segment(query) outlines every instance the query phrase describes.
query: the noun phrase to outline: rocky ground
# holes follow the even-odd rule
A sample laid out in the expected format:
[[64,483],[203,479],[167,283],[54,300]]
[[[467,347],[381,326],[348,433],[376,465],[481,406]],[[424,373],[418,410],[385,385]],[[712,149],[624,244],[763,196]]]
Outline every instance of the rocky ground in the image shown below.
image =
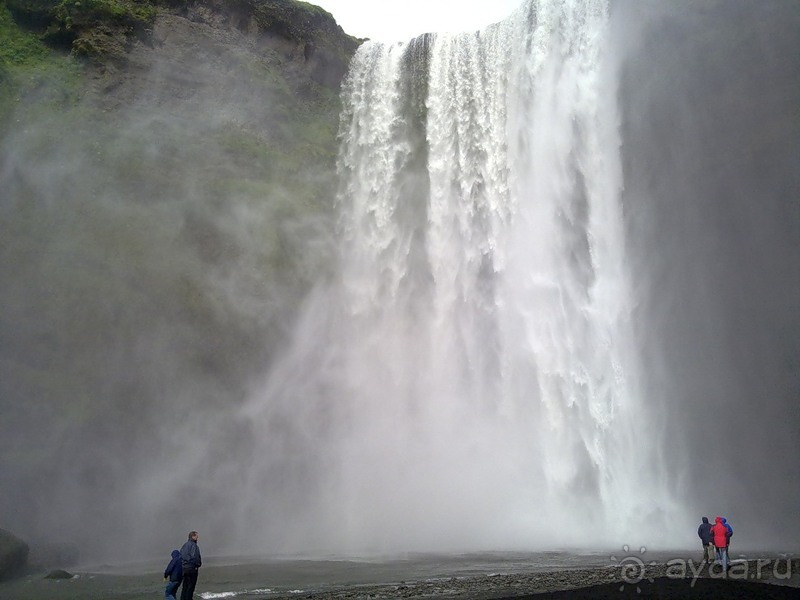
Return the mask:
[[[289,586],[271,587],[245,584],[240,580],[241,566],[213,567],[203,573],[194,598],[205,600],[224,598],[242,598],[262,600],[379,600],[383,599],[504,600],[588,598],[647,598],[672,599],[752,598],[797,599],[800,587],[800,559],[739,560],[726,575],[718,568],[700,568],[694,562],[677,559],[666,562],[623,562],[613,566],[577,568],[545,568],[523,572],[423,579],[393,583],[343,584],[334,585],[318,584],[301,590]],[[163,592],[159,574],[121,575],[105,575],[81,573],[70,579],[47,578],[39,574],[0,584],[0,598],[18,600],[46,598],[53,600],[136,600],[156,597]]]
[[[643,571],[635,569],[624,572],[619,566],[549,571],[509,575],[494,575],[410,583],[388,586],[369,586],[345,588],[302,596],[311,600],[373,600],[395,598],[437,598],[478,600],[596,598],[698,598],[752,598],[797,599],[800,585],[800,562],[795,561],[792,568],[785,562],[775,570],[775,563],[758,565],[758,561],[744,561],[724,576],[721,569],[691,568],[687,564],[683,570],[678,564],[647,565]],[[269,597],[272,598],[298,598],[297,594]]]

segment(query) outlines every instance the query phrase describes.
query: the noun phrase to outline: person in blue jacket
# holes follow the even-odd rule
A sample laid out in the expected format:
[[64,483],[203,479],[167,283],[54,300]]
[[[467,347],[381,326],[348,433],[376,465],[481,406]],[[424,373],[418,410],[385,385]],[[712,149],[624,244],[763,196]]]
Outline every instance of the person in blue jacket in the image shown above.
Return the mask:
[[731,526],[727,521],[726,517],[722,517],[722,522],[725,527],[727,531],[727,543],[728,555],[730,559],[730,540],[733,534],[733,530]]
[[179,550],[173,550],[171,554],[171,559],[164,572],[164,578],[166,582],[165,591],[165,596],[166,600],[176,600],[176,592],[182,581],[182,571],[181,556]]

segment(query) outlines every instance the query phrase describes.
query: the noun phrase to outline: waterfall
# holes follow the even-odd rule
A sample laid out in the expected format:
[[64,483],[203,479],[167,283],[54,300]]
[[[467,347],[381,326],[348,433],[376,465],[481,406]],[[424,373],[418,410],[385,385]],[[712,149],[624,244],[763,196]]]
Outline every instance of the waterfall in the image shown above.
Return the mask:
[[[252,475],[250,485],[259,490],[278,478],[286,490],[284,501],[302,525],[267,524],[300,547],[313,543],[354,551],[632,546],[651,535],[668,542],[660,528],[675,508],[652,440],[658,416],[641,387],[632,315],[637,305],[626,250],[616,82],[607,51],[608,6],[604,0],[528,0],[507,20],[477,33],[423,36],[404,44],[364,43],[358,50],[342,89],[338,199],[340,270],[307,300],[293,346],[246,413],[261,435],[262,479]],[[298,456],[289,472],[272,457],[292,451]]]

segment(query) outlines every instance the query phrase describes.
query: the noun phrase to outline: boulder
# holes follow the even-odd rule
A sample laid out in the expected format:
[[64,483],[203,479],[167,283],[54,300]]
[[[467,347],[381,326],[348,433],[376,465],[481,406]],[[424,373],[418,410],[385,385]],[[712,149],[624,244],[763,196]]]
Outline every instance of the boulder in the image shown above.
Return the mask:
[[23,572],[27,564],[29,550],[29,546],[23,541],[8,531],[0,529],[0,580],[9,579]]
[[60,569],[56,569],[49,572],[45,577],[45,579],[70,579],[74,577],[74,575],[64,570]]

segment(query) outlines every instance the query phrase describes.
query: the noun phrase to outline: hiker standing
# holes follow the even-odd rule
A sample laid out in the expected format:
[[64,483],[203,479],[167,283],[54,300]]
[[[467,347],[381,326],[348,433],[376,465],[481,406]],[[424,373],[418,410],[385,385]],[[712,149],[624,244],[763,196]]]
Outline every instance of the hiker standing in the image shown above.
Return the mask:
[[722,565],[726,571],[728,567],[728,557],[727,550],[729,535],[721,516],[717,516],[715,520],[715,525],[712,526],[713,541],[716,551],[716,562]]
[[711,563],[714,559],[714,548],[713,543],[712,526],[707,517],[702,517],[702,522],[698,529],[698,536],[700,537],[703,548],[703,557],[702,562],[706,562]]
[[164,578],[166,582],[165,589],[165,600],[176,600],[176,592],[181,583],[182,577],[182,565],[180,552],[174,549],[171,554],[171,559],[164,572]]
[[198,575],[198,570],[202,564],[201,554],[197,541],[199,537],[197,531],[191,531],[188,535],[188,539],[181,548],[180,553],[183,576],[181,592],[181,600],[193,600],[193,594],[196,586]]

